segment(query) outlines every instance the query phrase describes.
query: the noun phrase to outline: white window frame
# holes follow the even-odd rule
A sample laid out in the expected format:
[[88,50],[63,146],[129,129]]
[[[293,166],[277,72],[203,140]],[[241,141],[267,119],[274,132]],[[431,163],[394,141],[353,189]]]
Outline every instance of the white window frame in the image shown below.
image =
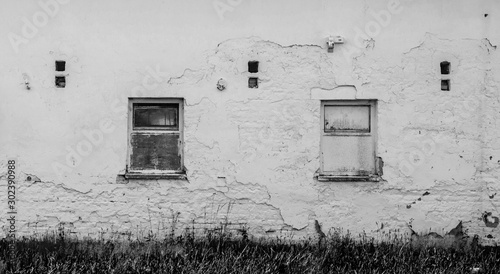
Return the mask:
[[[125,177],[128,179],[186,179],[185,173],[184,162],[184,102],[184,98],[162,98],[164,97],[154,98],[149,97],[147,98],[141,97],[139,98],[128,98],[128,118],[127,155],[126,172]],[[179,138],[178,151],[180,158],[180,170],[134,170],[131,168],[132,146],[131,138],[133,132],[150,133],[164,133],[168,132],[174,134],[179,133]],[[142,127],[144,128],[134,129],[134,104],[144,104],[142,103],[153,104],[178,104],[178,127],[176,130],[160,128]]]
[[[379,157],[377,157],[377,100],[365,99],[367,100],[321,100],[320,117],[321,128],[320,145],[320,167],[314,176],[320,181],[379,181],[382,174],[382,163]],[[362,137],[371,138],[373,149],[372,153],[373,157],[373,164],[374,168],[367,174],[341,174],[323,169],[325,165],[323,138],[334,138],[337,136],[341,136],[345,137],[350,136],[354,138],[358,138]],[[369,117],[369,130],[337,130],[325,131],[325,106],[370,106]]]

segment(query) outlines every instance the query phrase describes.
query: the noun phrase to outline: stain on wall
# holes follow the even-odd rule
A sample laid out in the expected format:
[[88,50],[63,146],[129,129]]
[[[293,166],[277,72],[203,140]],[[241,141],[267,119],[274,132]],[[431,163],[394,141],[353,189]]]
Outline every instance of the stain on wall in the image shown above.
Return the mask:
[[500,220],[498,217],[494,216],[493,216],[491,212],[486,212],[483,214],[483,218],[484,224],[488,227],[494,228],[498,227]]

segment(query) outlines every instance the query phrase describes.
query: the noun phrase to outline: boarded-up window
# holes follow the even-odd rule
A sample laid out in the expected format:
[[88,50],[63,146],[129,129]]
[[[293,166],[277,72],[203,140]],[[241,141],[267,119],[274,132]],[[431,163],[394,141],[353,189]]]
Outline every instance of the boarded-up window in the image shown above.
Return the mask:
[[180,137],[178,133],[155,133],[133,132],[131,135],[131,144],[132,150],[130,164],[132,170],[153,170],[158,171],[181,170],[181,156],[179,152],[180,147],[179,146]]
[[355,106],[343,105],[324,105],[324,120],[325,124],[324,126],[325,132],[370,132],[370,106],[360,105]]
[[145,99],[139,98],[134,98],[130,100],[129,108],[130,112],[129,117],[129,161],[128,172],[134,173],[155,174],[183,172],[182,146],[183,99],[169,99],[161,98],[155,99],[149,98]]
[[336,176],[367,176],[376,174],[376,156],[375,152],[376,144],[375,110],[376,102],[372,100],[340,100],[336,101],[322,101],[321,108],[321,118],[322,122],[321,129],[321,174]]

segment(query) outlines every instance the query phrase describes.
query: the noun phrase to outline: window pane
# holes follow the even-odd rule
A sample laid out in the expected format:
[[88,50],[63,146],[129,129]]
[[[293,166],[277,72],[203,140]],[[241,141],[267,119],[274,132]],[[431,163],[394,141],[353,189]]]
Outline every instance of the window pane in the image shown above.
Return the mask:
[[356,106],[344,105],[330,106],[326,105],[324,111],[324,126],[325,132],[343,131],[354,132],[370,132],[370,106]]
[[178,109],[179,109],[177,104],[134,104],[134,128],[139,127],[145,127],[164,128],[178,130]]

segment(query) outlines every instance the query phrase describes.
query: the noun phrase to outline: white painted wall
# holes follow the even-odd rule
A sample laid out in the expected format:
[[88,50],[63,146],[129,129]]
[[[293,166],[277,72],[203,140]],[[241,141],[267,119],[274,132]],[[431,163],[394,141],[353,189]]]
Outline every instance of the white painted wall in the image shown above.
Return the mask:
[[[229,0],[205,1],[114,1],[41,0],[35,1],[4,1],[0,14],[4,23],[0,25],[0,93],[0,175],[0,189],[7,193],[7,160],[17,159],[17,226],[20,233],[31,233],[61,226],[82,234],[141,232],[151,230],[165,235],[174,222],[178,231],[185,227],[214,228],[227,221],[232,229],[246,227],[252,235],[310,236],[315,234],[314,221],[321,223],[324,232],[337,226],[355,233],[378,235],[392,231],[407,233],[409,222],[417,232],[433,231],[443,234],[462,221],[469,234],[477,234],[487,243],[495,242],[500,233],[494,225],[498,212],[500,188],[499,98],[500,58],[496,46],[500,41],[500,4],[496,1],[385,1],[284,1]],[[378,154],[385,162],[383,181],[376,183],[347,183],[319,182],[312,177],[319,166],[320,99],[378,99]],[[126,181],[120,175],[124,173],[127,153],[127,97],[185,97],[185,163],[188,180]],[[67,88],[54,88],[54,60],[67,60]],[[439,63],[444,60],[451,61],[451,92],[440,91]],[[248,60],[260,60],[259,89],[247,89]],[[92,135],[102,133],[103,138],[94,143],[88,155],[70,155]],[[336,46],[333,53],[327,53],[325,39],[328,35],[343,35],[346,44]],[[221,92],[216,89],[217,79],[227,79],[228,88]],[[8,228],[7,218],[0,217],[5,234]],[[7,195],[1,195],[0,203],[7,208]]]

